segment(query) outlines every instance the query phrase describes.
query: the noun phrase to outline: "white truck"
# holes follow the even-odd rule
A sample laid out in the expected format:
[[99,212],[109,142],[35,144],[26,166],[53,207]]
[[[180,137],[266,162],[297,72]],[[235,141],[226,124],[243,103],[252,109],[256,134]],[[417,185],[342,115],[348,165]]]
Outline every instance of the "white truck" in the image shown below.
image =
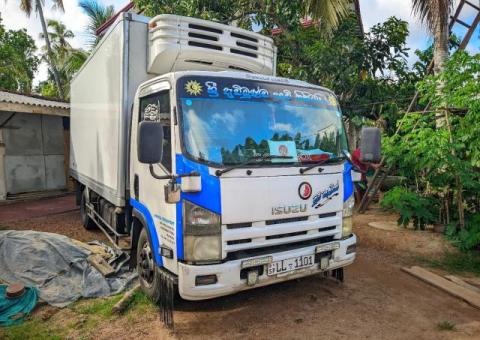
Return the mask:
[[[166,304],[176,286],[181,297],[188,300],[207,299],[322,272],[343,280],[343,268],[355,261],[356,237],[352,231],[353,188],[346,135],[336,96],[328,89],[297,80],[275,77],[276,49],[271,38],[239,28],[197,19],[172,15],[162,15],[152,18],[127,13],[119,16],[71,83],[71,174],[77,185],[77,199],[84,228],[100,227],[119,248],[129,252],[144,291],[154,300]],[[362,154],[365,161],[379,161],[379,135],[377,129],[364,130]]]

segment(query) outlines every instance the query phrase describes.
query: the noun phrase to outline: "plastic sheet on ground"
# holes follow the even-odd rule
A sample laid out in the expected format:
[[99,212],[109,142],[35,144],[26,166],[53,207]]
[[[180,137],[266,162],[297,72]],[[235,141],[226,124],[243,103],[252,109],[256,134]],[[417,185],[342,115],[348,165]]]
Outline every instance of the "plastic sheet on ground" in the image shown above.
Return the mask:
[[[91,298],[107,296],[119,293],[132,285],[138,275],[134,272],[130,272],[126,267],[120,268],[115,276],[106,278],[96,269],[87,262],[87,257],[92,253],[88,246],[84,246],[79,242],[58,234],[30,231],[18,231],[9,230],[0,232],[0,280],[10,283],[21,282],[28,286],[38,287],[39,298],[56,307],[64,307],[82,297]],[[110,248],[106,252],[112,252]]]

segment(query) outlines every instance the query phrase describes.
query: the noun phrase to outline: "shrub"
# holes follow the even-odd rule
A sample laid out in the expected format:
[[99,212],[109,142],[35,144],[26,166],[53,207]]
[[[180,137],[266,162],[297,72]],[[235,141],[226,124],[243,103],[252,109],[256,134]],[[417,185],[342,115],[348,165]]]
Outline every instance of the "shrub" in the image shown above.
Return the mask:
[[400,217],[397,222],[400,225],[407,226],[412,219],[414,223],[415,229],[424,229],[426,224],[430,224],[436,222],[436,217],[434,213],[437,203],[435,199],[421,196],[420,195],[405,188],[397,186],[385,193],[385,194],[381,202],[381,207],[388,210],[392,210],[400,214]]
[[449,225],[446,231],[446,235],[459,249],[464,250],[468,250],[476,248],[480,245],[480,213],[478,213],[468,217],[466,223],[465,228],[459,229],[454,225]]

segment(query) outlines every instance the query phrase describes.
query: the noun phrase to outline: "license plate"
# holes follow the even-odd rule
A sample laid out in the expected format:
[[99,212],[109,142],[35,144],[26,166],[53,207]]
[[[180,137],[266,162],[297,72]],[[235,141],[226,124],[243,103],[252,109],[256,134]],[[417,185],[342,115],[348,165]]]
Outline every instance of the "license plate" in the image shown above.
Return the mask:
[[314,259],[314,255],[303,255],[305,256],[300,256],[293,258],[286,259],[269,263],[267,269],[267,275],[271,276],[288,272],[312,266],[315,264]]

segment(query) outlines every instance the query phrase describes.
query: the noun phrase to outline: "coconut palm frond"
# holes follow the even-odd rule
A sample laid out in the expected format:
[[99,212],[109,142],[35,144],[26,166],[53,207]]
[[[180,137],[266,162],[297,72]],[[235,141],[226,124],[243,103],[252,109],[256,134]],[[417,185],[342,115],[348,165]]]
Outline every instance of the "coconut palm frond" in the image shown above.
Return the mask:
[[32,3],[36,0],[21,0],[20,3],[20,9],[28,16],[30,16],[33,8],[34,3]]
[[63,0],[51,0],[53,3],[53,8],[57,10],[59,10],[63,12],[65,11],[64,7]]
[[351,10],[353,9],[351,0],[307,0],[305,3],[305,15],[311,17],[312,19],[320,21],[323,30],[328,33],[332,31],[337,28],[342,18],[348,15]]
[[87,27],[88,34],[90,35],[90,42],[93,47],[98,41],[96,34],[97,29],[113,16],[115,13],[114,6],[105,6],[100,3],[96,0],[80,0],[79,5],[85,13],[89,18],[89,23]]
[[448,25],[449,17],[451,12],[453,8],[453,0],[412,0],[412,10],[413,14],[421,20],[429,29],[432,33],[435,29],[436,25],[443,26]]

